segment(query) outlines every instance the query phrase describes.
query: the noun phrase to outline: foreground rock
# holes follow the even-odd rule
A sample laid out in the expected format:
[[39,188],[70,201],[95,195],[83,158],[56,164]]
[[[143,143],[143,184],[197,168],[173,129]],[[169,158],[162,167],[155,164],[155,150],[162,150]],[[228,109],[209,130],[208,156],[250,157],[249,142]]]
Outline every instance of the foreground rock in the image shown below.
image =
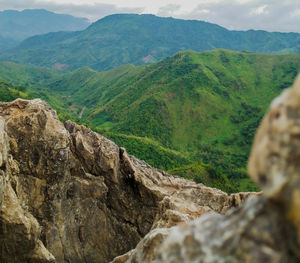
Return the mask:
[[197,218],[203,214],[212,211],[223,214],[243,201],[249,194],[237,194],[229,196],[221,191],[168,175],[127,154],[125,149],[117,147],[114,143],[84,127],[68,121],[63,125],[58,119],[55,112],[45,103],[40,100],[25,101],[20,99],[10,103],[0,103],[0,262],[108,262],[117,256],[125,253],[134,248],[141,239],[151,230],[158,228],[158,233],[168,232],[163,229]]
[[137,248],[122,256],[115,259],[113,263],[130,262],[148,262],[167,263],[184,262],[188,263],[197,262],[211,263],[216,262],[266,262],[279,263],[300,262],[300,76],[292,88],[285,90],[282,95],[275,99],[271,106],[270,112],[266,115],[256,136],[249,163],[249,169],[252,179],[263,189],[265,197],[250,198],[241,206],[225,215],[221,215],[214,212],[206,214],[192,222],[169,229],[157,229],[152,231],[138,244]]

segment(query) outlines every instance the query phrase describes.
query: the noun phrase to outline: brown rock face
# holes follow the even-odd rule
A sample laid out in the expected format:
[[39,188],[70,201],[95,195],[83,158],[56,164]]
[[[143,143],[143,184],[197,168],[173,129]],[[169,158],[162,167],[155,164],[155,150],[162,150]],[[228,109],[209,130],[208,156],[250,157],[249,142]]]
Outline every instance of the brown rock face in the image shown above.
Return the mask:
[[[195,219],[207,212],[225,213],[230,208],[239,205],[249,194],[237,194],[229,196],[221,191],[166,174],[131,156],[112,142],[86,128],[69,121],[63,124],[58,120],[55,112],[45,103],[39,100],[28,101],[19,99],[10,103],[0,103],[0,262],[108,262],[136,247],[139,241],[151,230],[152,239],[143,239],[141,247],[145,246],[152,247],[152,252],[145,256],[146,260],[133,262],[147,262],[156,257],[157,246],[162,242],[168,232],[166,228]],[[120,263],[134,255],[134,250],[116,260]],[[138,257],[144,258],[142,251]]]
[[269,112],[265,117],[256,136],[249,162],[249,171],[253,180],[259,184],[265,195],[257,198],[250,198],[238,208],[229,212],[225,215],[221,215],[214,212],[206,214],[191,222],[167,229],[156,229],[146,235],[136,248],[125,255],[115,259],[113,263],[128,262],[146,262],[167,263],[184,262],[188,263],[197,262],[203,262],[207,263],[218,262],[232,263],[239,262],[270,262],[274,263],[300,262],[300,76],[293,87],[284,91],[272,104]]

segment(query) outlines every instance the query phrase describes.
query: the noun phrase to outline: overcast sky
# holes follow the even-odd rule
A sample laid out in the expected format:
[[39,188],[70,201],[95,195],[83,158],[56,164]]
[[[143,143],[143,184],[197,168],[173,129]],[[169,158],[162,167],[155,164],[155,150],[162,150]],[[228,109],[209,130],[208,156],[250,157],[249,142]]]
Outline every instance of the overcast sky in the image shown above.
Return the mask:
[[229,29],[241,30],[250,29],[261,29],[271,31],[294,32],[300,32],[300,0],[150,0],[78,0],[0,0],[0,10],[11,9],[44,8],[59,13],[64,13],[87,18],[94,21],[110,14],[119,13],[151,13],[160,16],[170,16],[178,18],[203,20],[221,25]]

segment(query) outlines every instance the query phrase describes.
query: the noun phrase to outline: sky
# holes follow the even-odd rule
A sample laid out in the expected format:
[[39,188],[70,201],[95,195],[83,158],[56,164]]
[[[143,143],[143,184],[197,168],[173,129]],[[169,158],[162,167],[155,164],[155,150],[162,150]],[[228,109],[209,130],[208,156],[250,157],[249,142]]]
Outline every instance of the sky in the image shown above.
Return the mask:
[[176,18],[201,20],[218,24],[232,30],[240,30],[257,29],[270,31],[291,32],[300,32],[300,0],[150,0],[60,0],[0,0],[0,10],[13,9],[21,10],[26,9],[36,9],[43,8],[53,12],[69,14],[80,17],[85,17],[92,21],[95,21],[107,15],[118,13],[139,13],[137,14],[149,13],[161,16],[167,17],[171,16]]

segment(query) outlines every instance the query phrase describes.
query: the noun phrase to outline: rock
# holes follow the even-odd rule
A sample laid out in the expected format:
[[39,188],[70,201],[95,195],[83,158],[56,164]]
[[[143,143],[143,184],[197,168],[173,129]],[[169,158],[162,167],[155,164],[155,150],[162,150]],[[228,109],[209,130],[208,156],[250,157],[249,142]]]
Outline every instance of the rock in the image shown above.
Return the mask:
[[5,168],[7,159],[7,141],[6,134],[4,131],[4,124],[5,124],[4,120],[3,120],[0,115],[0,209],[1,209],[4,197],[4,195],[6,184],[6,175],[3,170],[7,169]]
[[[126,150],[119,147],[104,137],[70,121],[63,124],[59,121],[55,112],[44,102],[38,99],[29,101],[19,99],[9,103],[0,103],[0,262],[109,262],[117,256],[124,254],[120,262],[131,255],[125,255],[129,250],[133,256],[137,244],[142,241],[138,247],[153,246],[152,252],[146,256],[144,260],[150,260],[157,251],[157,247],[166,236],[169,227],[179,224],[183,224],[208,212],[225,214],[230,208],[239,206],[249,194],[237,194],[229,196],[222,191],[166,174],[127,154]],[[143,253],[137,253],[137,258],[144,258]],[[141,239],[148,234],[152,239]]]
[[22,208],[20,202],[17,197],[15,192],[9,184],[8,184],[5,192],[3,204],[1,210],[1,233],[0,237],[1,247],[1,262],[20,262],[20,260],[34,262],[54,262],[54,257],[45,248],[43,244],[39,239],[40,233],[40,227],[36,219],[29,213]]
[[[167,229],[156,229],[146,235],[136,248],[122,257],[118,257],[112,262],[117,263],[125,262],[129,263],[142,262],[170,263],[181,262],[189,263],[196,262],[212,263],[217,262],[231,263],[240,262],[300,262],[300,150],[300,76],[293,87],[284,91],[272,104],[270,110],[266,115],[256,135],[249,162],[249,170],[251,178],[260,186],[263,191],[264,196],[252,197],[247,199],[240,207],[230,210],[224,215],[214,212],[206,213],[192,222],[188,221],[184,224]],[[240,200],[238,196],[233,196],[231,200]]]
[[295,82],[293,87],[284,91],[279,97],[275,99],[271,105],[269,113],[265,117],[257,134],[249,161],[249,171],[253,180],[259,184],[263,190],[267,198],[280,206],[282,214],[291,225],[288,230],[291,236],[299,241],[290,239],[294,244],[290,246],[293,251],[300,259],[300,163],[300,74]]
[[[176,227],[171,230],[164,242],[160,245],[159,249],[153,262],[226,262],[230,263],[241,262],[296,262],[294,255],[289,254],[289,249],[285,239],[285,224],[281,217],[280,211],[277,207],[269,205],[265,199],[261,197],[262,198],[248,199],[244,205],[224,216],[216,213],[211,213],[204,215],[196,220],[181,227]],[[152,261],[143,261],[147,263]]]

